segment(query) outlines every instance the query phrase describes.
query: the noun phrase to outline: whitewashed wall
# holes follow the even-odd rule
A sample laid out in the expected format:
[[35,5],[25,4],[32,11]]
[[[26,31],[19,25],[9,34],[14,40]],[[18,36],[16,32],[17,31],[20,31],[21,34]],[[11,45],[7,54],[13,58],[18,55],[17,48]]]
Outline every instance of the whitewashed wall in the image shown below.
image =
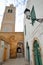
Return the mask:
[[[26,35],[24,35],[24,40],[25,38],[24,42],[25,40],[25,59],[27,59],[27,58],[26,54],[27,56],[26,49],[26,43],[28,40],[28,44],[30,49],[30,64],[33,65],[34,65],[33,54],[33,39],[36,38],[37,38],[38,41],[39,39],[39,44],[41,49],[41,53],[42,63],[43,61],[43,23],[40,23],[36,21],[35,22],[33,27],[31,23],[30,25],[31,21],[31,20],[26,19],[26,16],[24,14],[24,26],[26,23]],[[29,0],[31,1],[28,0],[26,7],[27,8],[31,10],[29,11],[31,11],[33,4],[34,6],[37,19],[38,18],[43,18],[43,0]]]
[[4,41],[1,41],[0,46],[1,44],[0,51],[0,62],[4,61],[3,60],[3,56],[4,50]]

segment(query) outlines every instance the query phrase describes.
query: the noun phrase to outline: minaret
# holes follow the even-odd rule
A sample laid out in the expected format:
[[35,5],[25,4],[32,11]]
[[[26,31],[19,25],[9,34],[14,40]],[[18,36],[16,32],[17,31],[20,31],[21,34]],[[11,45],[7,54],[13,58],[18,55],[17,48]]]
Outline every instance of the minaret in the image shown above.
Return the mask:
[[15,32],[15,20],[16,16],[15,18],[16,12],[16,8],[11,4],[10,6],[6,6],[3,18],[2,22],[1,31],[2,32]]

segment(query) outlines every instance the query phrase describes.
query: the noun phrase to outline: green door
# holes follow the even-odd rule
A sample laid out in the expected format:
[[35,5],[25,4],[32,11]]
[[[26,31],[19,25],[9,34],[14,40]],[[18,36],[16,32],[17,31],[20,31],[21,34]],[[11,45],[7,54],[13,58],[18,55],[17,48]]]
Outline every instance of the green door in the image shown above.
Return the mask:
[[28,52],[28,61],[30,61],[30,56],[29,47],[27,48]]
[[38,43],[35,39],[34,44],[34,55],[35,65],[42,65],[41,55],[40,52],[40,48]]
[[30,61],[30,53],[28,43],[27,41],[27,49],[28,61]]

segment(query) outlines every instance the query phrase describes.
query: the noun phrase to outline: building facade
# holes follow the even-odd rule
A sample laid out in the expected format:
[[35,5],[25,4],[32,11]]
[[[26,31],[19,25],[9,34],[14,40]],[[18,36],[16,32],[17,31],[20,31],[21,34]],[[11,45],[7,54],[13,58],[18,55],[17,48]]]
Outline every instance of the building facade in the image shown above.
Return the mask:
[[30,65],[43,65],[43,2],[42,4],[43,0],[27,0],[26,8],[24,14],[24,32],[25,30],[24,35],[25,41],[24,39],[25,47],[25,59],[29,61],[30,63]]
[[[17,50],[19,46],[22,51],[21,52],[23,54],[24,53],[24,46],[23,45],[24,45],[24,33],[23,32],[15,32],[15,19],[16,19],[16,8],[11,4],[10,6],[6,6],[6,8],[5,8],[4,16],[3,16],[2,25],[1,25],[1,32],[0,32],[0,43],[3,44],[4,41],[4,44],[6,44],[7,47],[7,43],[10,46],[9,51],[7,52],[7,50],[4,48],[2,55],[3,54],[3,59],[2,59],[3,61],[7,59],[7,57],[8,56],[7,53],[9,53],[9,58],[16,58],[17,57]],[[8,47],[7,48],[8,48]]]

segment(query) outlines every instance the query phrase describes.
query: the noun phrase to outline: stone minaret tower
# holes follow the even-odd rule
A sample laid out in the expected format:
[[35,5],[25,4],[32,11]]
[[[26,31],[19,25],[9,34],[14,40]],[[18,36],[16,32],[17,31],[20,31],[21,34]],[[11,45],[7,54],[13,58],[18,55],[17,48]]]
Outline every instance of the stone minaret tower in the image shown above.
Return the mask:
[[1,31],[2,32],[15,32],[15,20],[16,16],[15,18],[16,12],[16,8],[11,4],[10,6],[6,6],[3,18],[2,22]]

